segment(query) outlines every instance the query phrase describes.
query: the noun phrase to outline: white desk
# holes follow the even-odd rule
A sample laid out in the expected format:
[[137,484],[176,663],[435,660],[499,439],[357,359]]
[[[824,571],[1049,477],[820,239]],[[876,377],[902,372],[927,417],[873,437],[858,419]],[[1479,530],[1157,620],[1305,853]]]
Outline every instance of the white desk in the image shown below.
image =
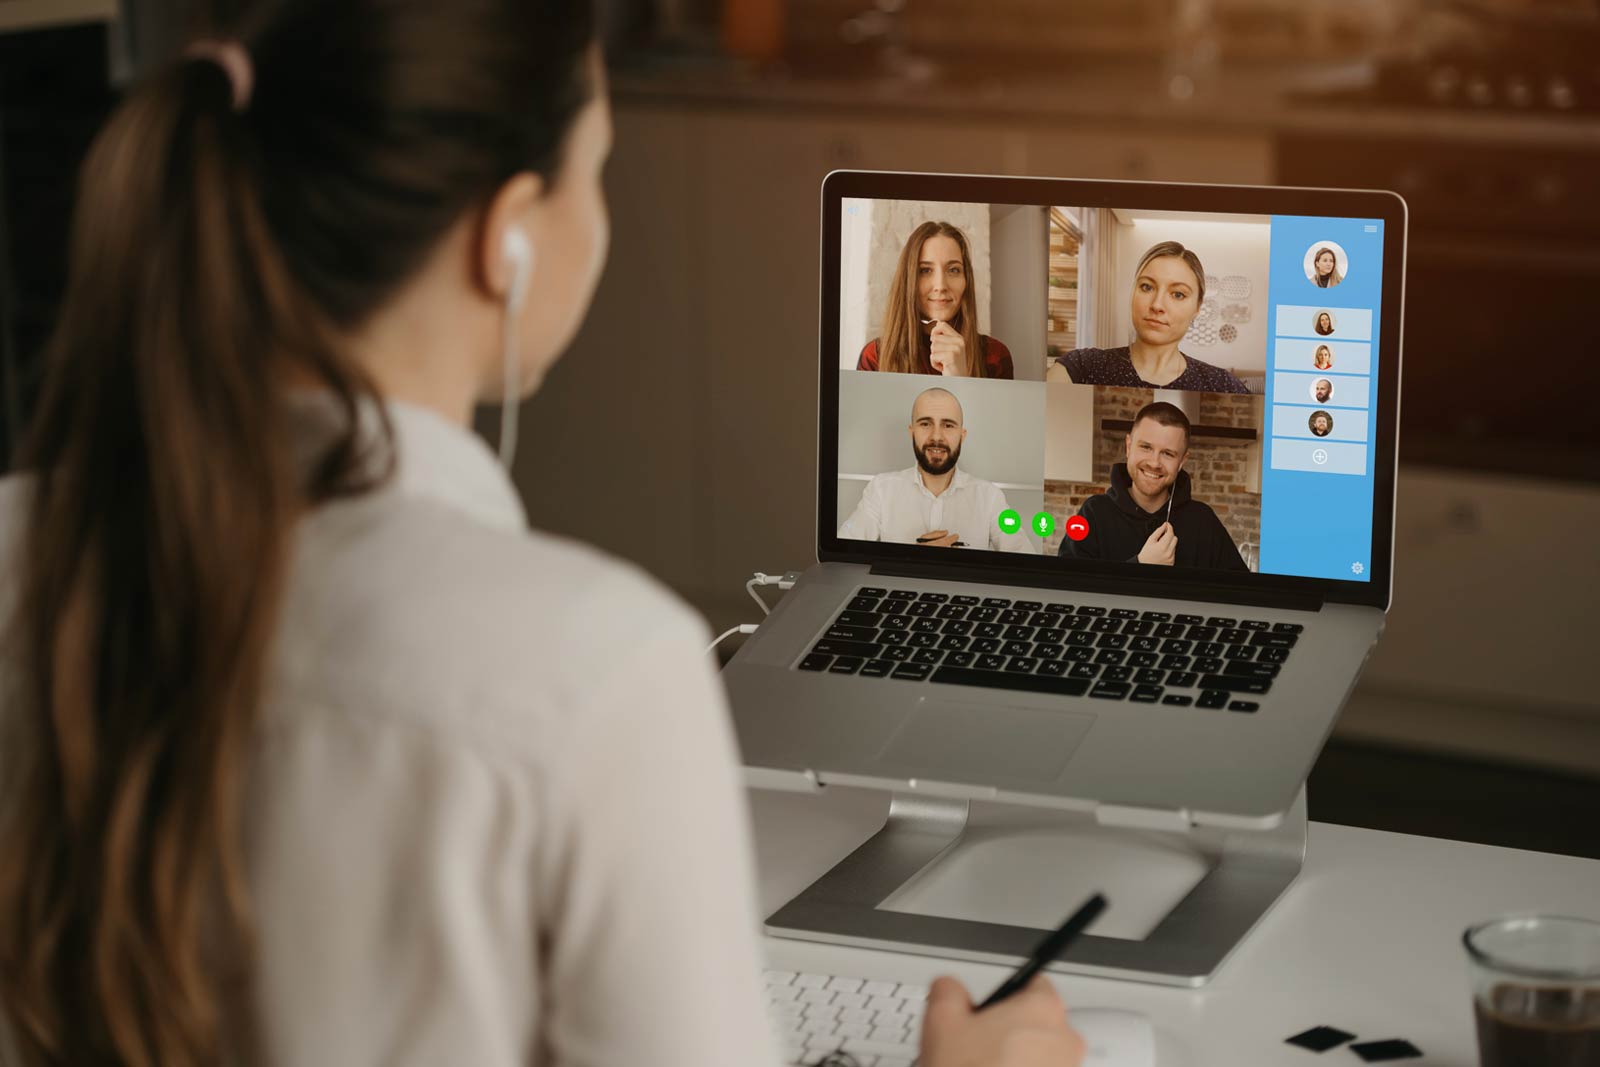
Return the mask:
[[[1158,1067],[1313,1067],[1320,1064],[1360,1065],[1360,1059],[1343,1048],[1319,1055],[1283,1043],[1285,1038],[1316,1025],[1334,1025],[1365,1040],[1405,1037],[1424,1051],[1424,1058],[1396,1062],[1434,1067],[1475,1067],[1478,1061],[1461,932],[1469,923],[1501,913],[1526,910],[1600,918],[1600,862],[1312,822],[1303,874],[1205,989],[1193,990],[1052,974],[1069,1007],[1121,1007],[1146,1013],[1158,1031]],[[834,788],[815,796],[752,790],[762,914],[773,912],[879,828],[888,804],[885,794]],[[770,967],[925,983],[938,974],[955,974],[980,997],[1007,975],[1002,967],[771,938],[765,942]]]

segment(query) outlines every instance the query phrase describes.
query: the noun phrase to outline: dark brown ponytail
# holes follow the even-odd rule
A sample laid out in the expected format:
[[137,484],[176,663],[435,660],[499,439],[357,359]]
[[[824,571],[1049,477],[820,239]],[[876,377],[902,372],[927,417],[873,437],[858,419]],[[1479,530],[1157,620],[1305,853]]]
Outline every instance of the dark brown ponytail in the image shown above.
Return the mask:
[[[226,1055],[223,984],[248,977],[251,951],[239,812],[296,515],[330,497],[369,488],[382,468],[355,419],[373,388],[340,351],[339,338],[361,325],[423,262],[448,229],[521,169],[555,175],[565,133],[590,91],[584,60],[594,31],[585,5],[553,0],[367,0],[290,0],[244,37],[257,66],[253,101],[241,114],[221,66],[192,59],[162,72],[126,99],[96,142],[81,176],[68,294],[48,358],[49,376],[23,459],[33,478],[18,605],[1,658],[21,664],[21,734],[0,787],[0,1005],[29,1063],[201,1066]],[[309,473],[291,456],[284,390],[288,382],[316,384],[337,399],[345,427]]]

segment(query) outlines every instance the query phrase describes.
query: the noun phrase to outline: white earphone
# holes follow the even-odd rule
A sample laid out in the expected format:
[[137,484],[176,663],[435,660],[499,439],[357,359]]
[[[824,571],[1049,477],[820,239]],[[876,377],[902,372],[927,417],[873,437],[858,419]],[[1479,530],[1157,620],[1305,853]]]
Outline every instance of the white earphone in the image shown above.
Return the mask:
[[507,294],[507,303],[518,307],[525,296],[530,280],[535,256],[532,244],[525,230],[514,226],[507,229],[503,240],[502,255],[513,271]]
[[516,327],[522,305],[529,289],[535,257],[534,248],[525,230],[512,225],[503,237],[502,254],[512,273],[506,292],[503,320],[503,394],[501,406],[501,422],[498,453],[502,467],[509,471],[515,456],[517,433],[517,419],[521,398],[521,361],[518,351]]

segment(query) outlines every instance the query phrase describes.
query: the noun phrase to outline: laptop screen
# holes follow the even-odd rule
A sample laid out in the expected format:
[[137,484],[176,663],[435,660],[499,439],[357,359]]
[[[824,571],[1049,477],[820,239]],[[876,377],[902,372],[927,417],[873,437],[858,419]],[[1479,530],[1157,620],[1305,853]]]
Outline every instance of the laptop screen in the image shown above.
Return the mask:
[[[970,562],[1014,553],[1065,567],[1087,562],[1369,583],[1373,578],[1375,513],[1382,461],[1395,442],[1381,440],[1380,398],[1397,385],[1380,375],[1386,226],[1384,217],[1229,213],[1071,201],[1029,204],[842,196],[837,206],[837,538],[848,549],[881,542],[916,547],[919,554],[973,553]],[[1387,581],[1387,507],[1378,551]]]

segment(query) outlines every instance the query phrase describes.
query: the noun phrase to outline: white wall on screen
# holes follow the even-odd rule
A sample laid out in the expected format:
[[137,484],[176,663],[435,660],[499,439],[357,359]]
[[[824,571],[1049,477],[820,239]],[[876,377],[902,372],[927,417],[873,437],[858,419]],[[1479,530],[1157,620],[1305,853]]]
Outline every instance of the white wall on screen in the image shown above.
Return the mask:
[[1017,380],[1043,381],[1045,369],[1043,356],[1047,349],[1049,238],[1049,208],[1023,205],[995,205],[991,207],[992,319],[984,331],[1003,342],[1011,353]]

